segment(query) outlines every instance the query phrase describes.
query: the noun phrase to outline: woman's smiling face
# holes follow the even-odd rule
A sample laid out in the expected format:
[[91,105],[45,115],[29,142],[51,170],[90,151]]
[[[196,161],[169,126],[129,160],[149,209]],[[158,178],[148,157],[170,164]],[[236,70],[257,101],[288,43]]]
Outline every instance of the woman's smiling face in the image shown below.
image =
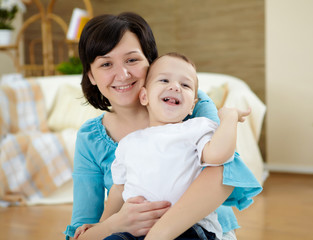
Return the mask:
[[97,86],[102,94],[104,96],[109,100],[113,108],[117,106],[131,106],[140,102],[138,96],[141,88],[144,84],[149,63],[144,54],[143,53],[140,43],[136,35],[130,31],[126,31],[122,38],[115,48],[105,55],[103,56],[98,56],[91,65],[91,69],[88,75],[92,84]]

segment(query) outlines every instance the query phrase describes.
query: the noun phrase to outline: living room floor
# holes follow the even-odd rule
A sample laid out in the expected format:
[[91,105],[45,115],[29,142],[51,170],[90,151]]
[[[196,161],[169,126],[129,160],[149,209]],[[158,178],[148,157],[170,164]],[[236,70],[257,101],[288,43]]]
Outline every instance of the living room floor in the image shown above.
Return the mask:
[[[256,201],[249,208],[240,212],[235,209],[235,213],[241,226],[236,232],[238,240],[291,240],[298,239],[307,240],[312,239],[313,197],[313,175],[284,174],[280,173],[271,173],[264,185],[264,189],[262,193],[254,199]],[[26,240],[33,240],[42,239],[49,240],[64,239],[63,231],[66,225],[70,222],[72,205],[42,206],[0,208],[0,223],[1,229],[0,240],[8,240],[12,239],[17,240],[21,239]]]

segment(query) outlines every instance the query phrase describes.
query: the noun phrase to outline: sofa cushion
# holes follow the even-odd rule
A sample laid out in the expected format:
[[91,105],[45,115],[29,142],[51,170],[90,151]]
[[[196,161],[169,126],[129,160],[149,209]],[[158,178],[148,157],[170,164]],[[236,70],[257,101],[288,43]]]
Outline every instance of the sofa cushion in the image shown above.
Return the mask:
[[17,133],[23,131],[40,131],[44,132],[48,131],[46,110],[45,108],[43,95],[40,87],[37,81],[17,80],[10,83],[5,83],[0,86],[0,138],[9,133]]
[[88,104],[85,104],[85,99],[82,92],[81,88],[69,84],[65,84],[60,86],[56,95],[55,100],[50,113],[48,117],[48,124],[49,128],[53,131],[61,131],[70,128],[79,129],[82,124],[89,119],[101,115],[102,111],[94,108],[94,107]]
[[224,104],[226,100],[228,93],[228,85],[229,84],[225,83],[218,86],[214,86],[207,92],[208,96],[212,99],[215,104],[218,110],[219,109],[224,106]]

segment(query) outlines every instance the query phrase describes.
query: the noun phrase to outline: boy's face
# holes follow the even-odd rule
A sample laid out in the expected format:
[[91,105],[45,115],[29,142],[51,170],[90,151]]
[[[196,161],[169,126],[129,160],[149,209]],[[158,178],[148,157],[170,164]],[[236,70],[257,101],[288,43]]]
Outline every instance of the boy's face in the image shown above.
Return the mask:
[[196,100],[196,96],[197,76],[196,71],[193,66],[182,59],[170,56],[163,56],[156,61],[152,66],[147,77],[146,88],[143,88],[140,95],[140,100],[142,104],[147,106],[149,113],[150,121],[150,125],[154,126],[169,123],[174,123],[181,122],[187,115],[192,113]]

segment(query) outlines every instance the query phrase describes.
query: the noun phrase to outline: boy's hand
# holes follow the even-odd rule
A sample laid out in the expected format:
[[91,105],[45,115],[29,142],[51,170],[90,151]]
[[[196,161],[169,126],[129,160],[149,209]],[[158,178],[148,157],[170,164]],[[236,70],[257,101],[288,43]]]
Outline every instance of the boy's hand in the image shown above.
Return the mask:
[[250,106],[247,110],[242,110],[236,109],[238,114],[238,122],[244,122],[247,116],[250,115],[251,111],[251,110]]
[[238,116],[236,117],[238,122],[244,122],[246,117],[251,113],[251,108],[249,108],[246,110],[242,110],[235,108],[222,107],[218,112],[218,115],[221,121],[225,118],[232,115],[235,117],[236,114]]
[[76,239],[87,230],[92,227],[96,225],[97,224],[83,224],[83,225],[77,228],[75,232],[74,239]]

